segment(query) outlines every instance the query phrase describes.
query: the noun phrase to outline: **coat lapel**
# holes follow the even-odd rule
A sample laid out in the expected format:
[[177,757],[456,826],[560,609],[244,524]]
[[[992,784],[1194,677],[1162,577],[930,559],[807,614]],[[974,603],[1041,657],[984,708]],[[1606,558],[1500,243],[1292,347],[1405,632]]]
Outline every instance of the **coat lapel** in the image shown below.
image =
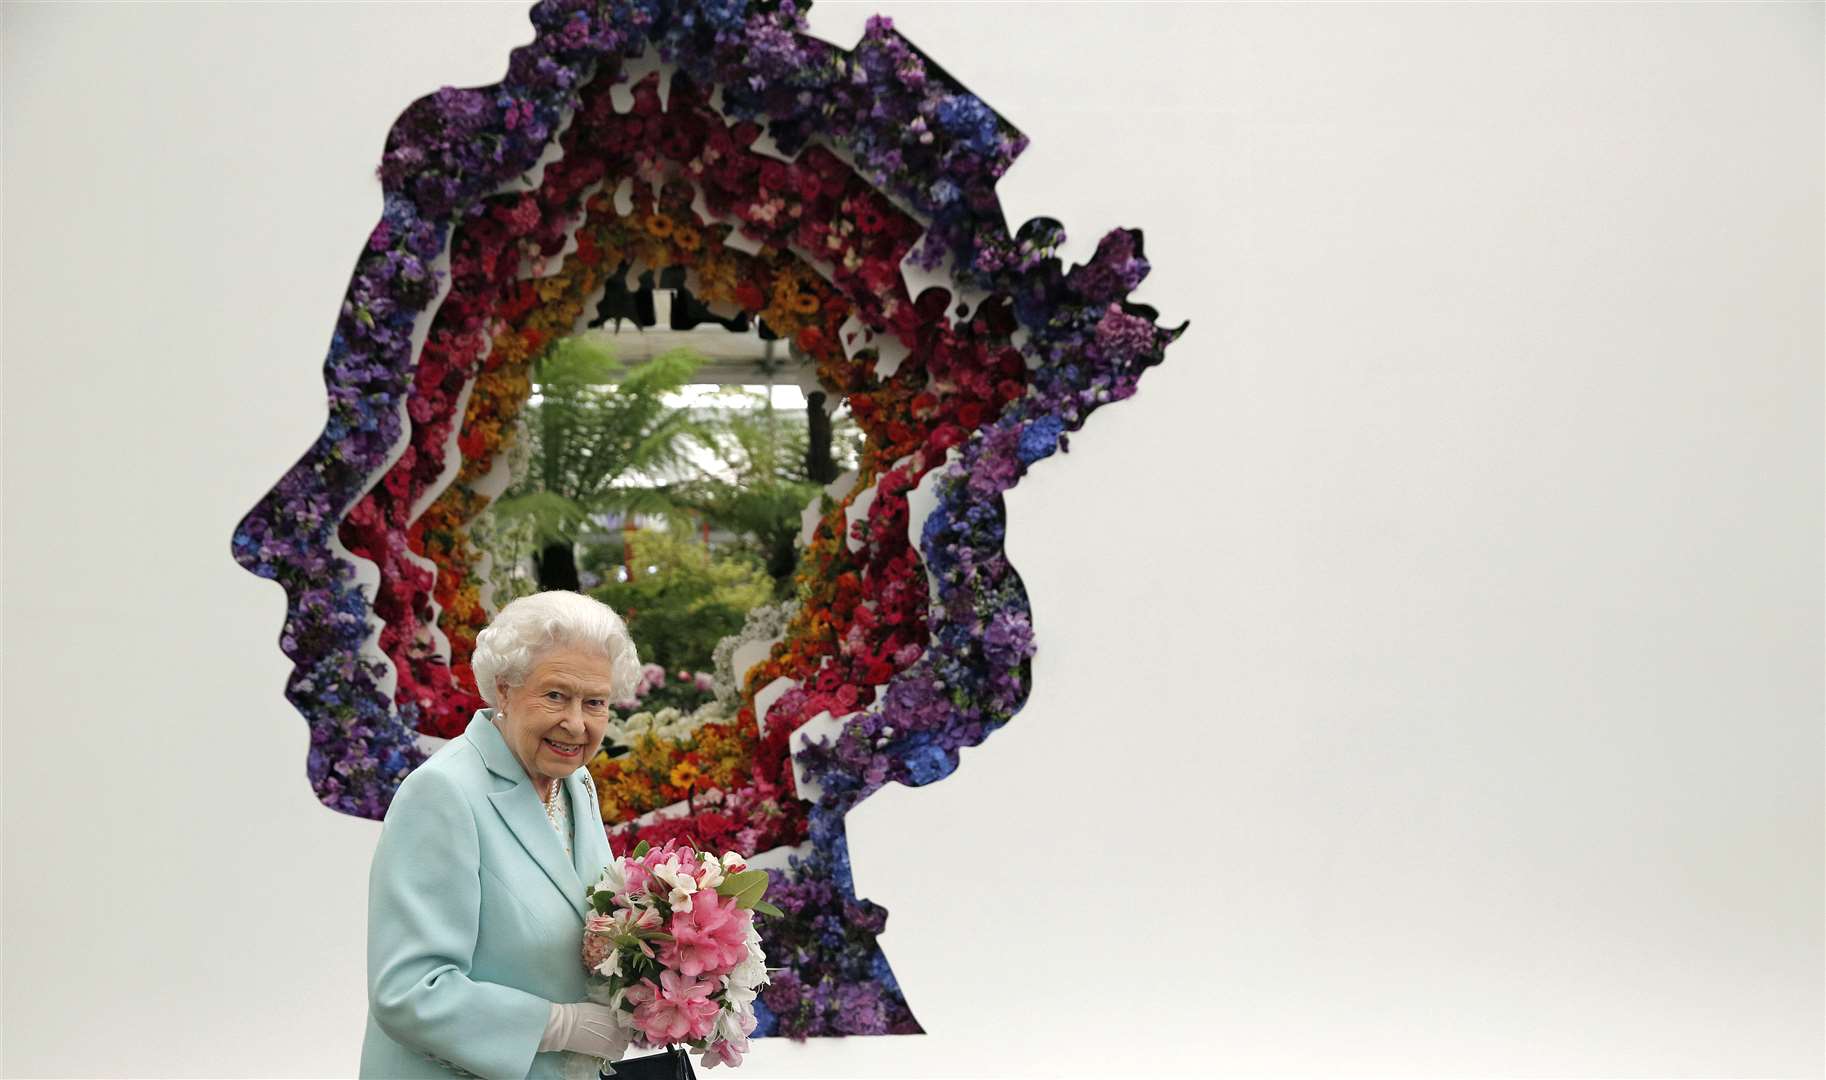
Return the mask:
[[[560,840],[547,817],[530,779],[494,724],[492,708],[477,711],[465,733],[478,749],[490,771],[502,778],[513,782],[513,786],[490,793],[489,799],[517,840],[582,918],[587,914],[584,900],[585,886],[575,866],[565,856]],[[568,788],[576,781],[574,776],[565,780]]]
[[600,805],[593,797],[594,789],[585,770],[580,770],[565,781],[571,793],[574,866],[579,877],[586,887],[600,879],[606,863],[598,864],[602,858],[601,845],[605,840]]

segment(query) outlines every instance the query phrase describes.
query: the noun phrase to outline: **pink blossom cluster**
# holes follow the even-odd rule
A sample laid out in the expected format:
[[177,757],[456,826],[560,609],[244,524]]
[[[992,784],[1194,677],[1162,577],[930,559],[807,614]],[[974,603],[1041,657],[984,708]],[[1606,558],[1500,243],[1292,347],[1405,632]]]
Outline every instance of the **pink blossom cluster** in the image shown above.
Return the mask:
[[756,1024],[753,1004],[760,985],[768,981],[753,912],[738,896],[719,893],[718,887],[747,868],[739,853],[729,852],[720,857],[670,840],[661,846],[617,859],[588,891],[592,908],[583,941],[583,961],[591,979],[593,998],[630,1011],[635,1045],[657,1047],[681,1042],[701,1051],[704,1066],[740,1064]]

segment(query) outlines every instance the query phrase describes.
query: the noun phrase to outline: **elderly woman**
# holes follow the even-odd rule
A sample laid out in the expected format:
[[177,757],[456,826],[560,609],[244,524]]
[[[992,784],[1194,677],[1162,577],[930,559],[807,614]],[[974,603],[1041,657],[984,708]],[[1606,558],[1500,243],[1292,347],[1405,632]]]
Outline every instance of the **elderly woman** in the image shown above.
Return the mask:
[[613,609],[579,593],[548,590],[510,602],[478,637],[472,664],[479,691],[490,706],[402,782],[385,818],[370,874],[367,951],[369,1013],[359,1069],[362,1077],[559,1077],[596,1058],[615,1060],[626,1051],[629,1034],[616,1011],[587,1000],[581,957],[586,887],[612,858],[585,763],[601,745],[613,703],[632,696],[641,674],[634,643]]

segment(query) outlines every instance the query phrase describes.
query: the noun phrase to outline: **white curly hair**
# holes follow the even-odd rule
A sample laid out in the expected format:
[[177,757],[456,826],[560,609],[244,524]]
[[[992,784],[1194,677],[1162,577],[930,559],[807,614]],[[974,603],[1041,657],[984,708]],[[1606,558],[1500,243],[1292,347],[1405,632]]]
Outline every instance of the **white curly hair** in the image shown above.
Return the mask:
[[546,649],[558,646],[580,648],[605,656],[612,664],[613,701],[635,698],[643,674],[636,647],[621,617],[606,604],[582,593],[564,590],[548,590],[515,599],[500,610],[478,637],[471,664],[479,693],[491,707],[498,707],[496,680],[510,687],[521,685]]

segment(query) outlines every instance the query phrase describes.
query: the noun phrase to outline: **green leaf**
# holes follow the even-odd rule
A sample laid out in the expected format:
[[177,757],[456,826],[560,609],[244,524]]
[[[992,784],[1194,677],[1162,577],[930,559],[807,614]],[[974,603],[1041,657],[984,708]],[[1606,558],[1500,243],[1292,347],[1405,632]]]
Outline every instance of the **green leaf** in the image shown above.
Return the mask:
[[542,385],[556,384],[562,387],[587,387],[597,384],[610,384],[618,382],[626,375],[624,367],[615,355],[612,347],[598,336],[587,338],[576,336],[563,338],[541,359],[539,375]]
[[641,840],[636,846],[630,854],[631,858],[639,859],[643,857],[648,853],[650,846],[647,841]]
[[539,490],[497,499],[491,506],[492,517],[503,528],[527,527],[538,543],[543,544],[571,540],[588,522],[590,510],[575,500],[551,491]]
[[764,894],[769,878],[765,870],[749,870],[727,876],[722,884],[718,886],[717,892],[721,895],[735,898],[739,906],[745,908],[753,908]]
[[757,900],[753,905],[753,910],[771,916],[779,917],[784,915],[783,911],[770,903],[763,900]]
[[747,870],[726,875],[716,890],[720,895],[729,896],[738,895],[750,886],[757,876],[765,885],[766,879],[766,872],[762,870]]

